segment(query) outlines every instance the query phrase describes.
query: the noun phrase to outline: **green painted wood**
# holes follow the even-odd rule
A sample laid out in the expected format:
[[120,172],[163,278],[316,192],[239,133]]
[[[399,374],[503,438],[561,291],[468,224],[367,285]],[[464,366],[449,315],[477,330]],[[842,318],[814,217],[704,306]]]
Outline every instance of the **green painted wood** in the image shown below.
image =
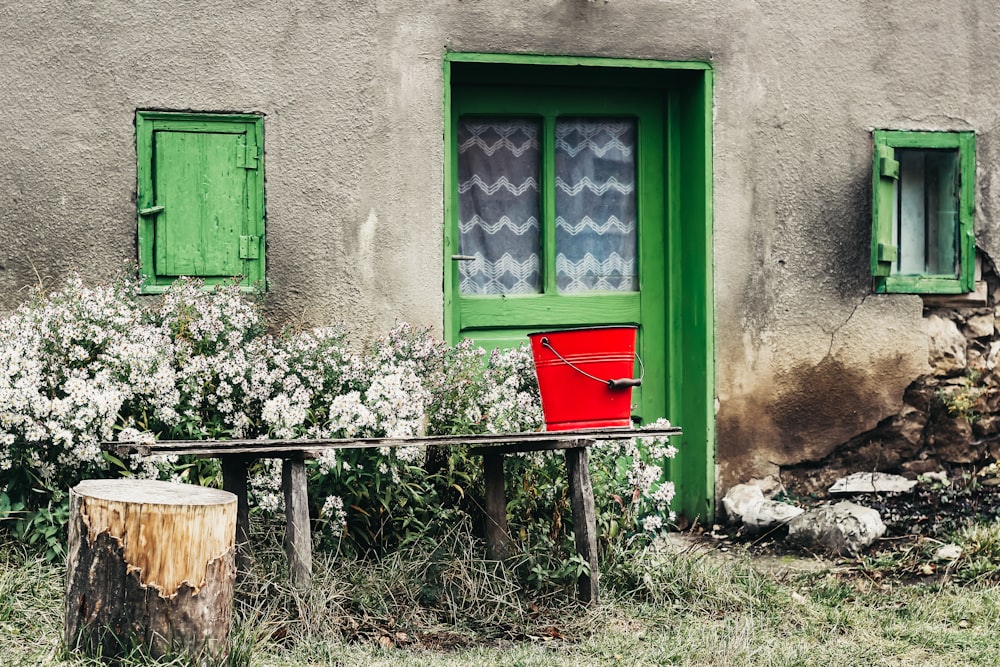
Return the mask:
[[[484,115],[540,116],[543,122],[541,179],[542,257],[542,294],[518,296],[457,296],[459,337],[488,340],[493,347],[509,339],[505,332],[514,327],[535,330],[547,328],[616,324],[639,324],[638,352],[656,369],[664,366],[663,245],[663,120],[665,113],[663,97],[636,91],[618,91],[613,95],[588,89],[562,87],[557,92],[506,86],[463,86],[455,89],[452,122],[463,116]],[[638,119],[637,189],[639,292],[571,295],[558,293],[556,272],[555,133],[557,118],[564,117],[630,117]],[[664,377],[633,392],[637,415],[655,418],[666,414]],[[642,297],[642,289],[650,293]]]
[[676,510],[689,520],[713,520],[715,515],[715,384],[712,195],[713,190],[712,145],[713,74],[707,71],[702,75],[679,82],[670,91],[667,145],[669,164],[667,246],[667,322],[668,416],[674,424],[683,427],[684,435],[671,441],[680,451],[669,467],[671,477],[677,486]]
[[463,329],[497,328],[499,320],[503,327],[541,327],[564,326],[567,322],[598,323],[608,320],[620,323],[638,324],[640,320],[641,298],[640,293],[629,293],[613,294],[597,294],[561,295],[557,294],[515,295],[501,297],[465,296],[459,298],[459,315]]
[[460,339],[460,318],[458,314],[459,274],[456,261],[451,258],[459,254],[459,242],[457,225],[452,222],[457,219],[458,213],[457,195],[452,192],[452,188],[457,188],[457,131],[453,124],[452,103],[452,62],[446,57],[442,61],[443,95],[443,136],[445,141],[443,167],[443,181],[445,185],[445,194],[443,200],[444,226],[443,243],[444,247],[443,288],[444,307],[443,316],[443,331],[445,339],[453,343]]
[[243,135],[202,132],[159,131],[154,133],[154,187],[157,203],[165,208],[156,220],[155,267],[158,276],[233,276],[242,273],[242,264],[239,257],[239,240],[246,223],[245,171],[237,162],[238,150],[243,148]]
[[873,215],[871,269],[873,276],[885,277],[890,275],[897,253],[889,253],[886,248],[891,247],[895,249],[893,242],[893,218],[894,194],[898,178],[899,164],[896,160],[893,147],[883,144],[876,144],[873,161]]
[[[555,86],[581,104],[589,97],[594,104],[637,96],[660,106],[660,137],[640,143],[640,172],[657,171],[664,180],[659,187],[640,186],[640,216],[659,217],[660,225],[640,230],[640,302],[565,300],[567,313],[545,294],[529,298],[507,297],[499,304],[481,305],[476,298],[459,296],[456,262],[445,259],[445,333],[452,342],[468,335],[487,347],[504,347],[523,340],[533,321],[556,326],[573,324],[576,316],[592,324],[616,321],[642,324],[639,347],[646,362],[647,381],[638,405],[645,420],[665,415],[684,429],[679,454],[668,470],[677,487],[676,509],[687,518],[712,521],[715,511],[715,435],[712,195],[712,137],[713,73],[706,63],[680,63],[560,57],[449,53],[444,61],[446,162],[444,168],[446,188],[444,253],[447,259],[458,253],[455,123],[461,109],[486,113],[495,108],[508,113],[523,113],[523,100],[539,101],[546,96],[537,94]],[[522,86],[525,95],[490,96],[489,89],[514,84]],[[464,95],[471,86],[479,86],[480,95]],[[581,96],[571,86],[584,89]]]
[[[245,287],[250,288],[264,279],[264,220],[262,158],[262,119],[257,115],[153,112],[137,112],[138,235],[140,268],[147,292],[159,292],[180,275],[203,278],[209,285],[241,276]],[[156,216],[147,214],[158,209]]]
[[[969,293],[975,290],[975,239],[974,235],[975,183],[975,133],[968,131],[957,132],[874,130],[873,135],[873,180],[871,262],[874,291],[880,293],[951,294]],[[893,211],[895,206],[895,180],[898,176],[898,163],[894,174],[891,162],[895,162],[894,151],[899,148],[949,149],[958,150],[960,175],[958,247],[960,271],[958,277],[951,275],[894,275],[891,271],[899,251],[892,242]]]
[[711,70],[711,64],[695,61],[663,61],[653,60],[547,55],[522,55],[483,53],[455,52],[449,51],[445,56],[445,62],[454,63],[508,64],[543,66],[602,67],[618,69],[684,70],[707,71]]

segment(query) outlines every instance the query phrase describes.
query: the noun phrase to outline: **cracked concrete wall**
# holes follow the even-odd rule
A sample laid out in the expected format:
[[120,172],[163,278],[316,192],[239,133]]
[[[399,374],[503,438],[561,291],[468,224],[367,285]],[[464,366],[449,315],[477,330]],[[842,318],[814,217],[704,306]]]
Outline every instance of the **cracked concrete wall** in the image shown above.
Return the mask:
[[91,278],[105,278],[136,253],[134,111],[147,108],[261,112],[265,117],[269,316],[306,325],[345,321],[356,331],[374,333],[399,320],[442,326],[443,120],[442,57],[445,50],[583,55],[710,62],[715,70],[714,193],[717,440],[722,486],[786,463],[815,458],[898,410],[905,385],[926,369],[927,346],[919,297],[871,295],[869,273],[871,128],[974,130],[978,133],[977,235],[980,246],[1000,257],[993,212],[1000,210],[993,136],[1000,104],[1000,13],[973,1],[918,0],[896,6],[862,0],[828,3],[673,0],[430,0],[418,4],[401,0],[182,0],[168,4],[146,0],[109,0],[99,3],[34,0],[0,7],[0,308],[18,303],[25,285],[55,281],[74,268]]

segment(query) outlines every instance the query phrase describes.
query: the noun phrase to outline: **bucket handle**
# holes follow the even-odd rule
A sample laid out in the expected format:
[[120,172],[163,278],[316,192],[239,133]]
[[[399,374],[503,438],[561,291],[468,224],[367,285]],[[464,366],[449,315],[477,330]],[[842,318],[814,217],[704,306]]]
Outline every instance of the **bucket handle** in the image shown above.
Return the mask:
[[548,337],[541,337],[540,344],[551,351],[554,355],[567,365],[582,375],[588,378],[607,385],[611,390],[640,386],[644,375],[644,366],[641,359],[637,353],[633,353],[640,366],[640,378],[603,379],[590,374],[575,365],[556,351],[549,341]]

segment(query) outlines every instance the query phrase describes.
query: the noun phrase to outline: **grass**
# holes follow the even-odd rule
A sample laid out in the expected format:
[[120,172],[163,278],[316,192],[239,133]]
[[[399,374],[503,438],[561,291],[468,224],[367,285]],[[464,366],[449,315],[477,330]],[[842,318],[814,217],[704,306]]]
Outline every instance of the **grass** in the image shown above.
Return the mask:
[[[481,547],[462,524],[432,544],[412,547],[377,562],[350,562],[320,553],[312,589],[298,592],[288,584],[278,543],[264,535],[252,572],[238,585],[231,667],[426,665],[432,667],[479,665],[713,665],[803,666],[1000,664],[1000,587],[978,574],[961,585],[953,578],[908,585],[873,575],[870,565],[789,577],[760,574],[747,554],[721,558],[691,551],[648,551],[606,560],[602,604],[590,610],[575,604],[565,590],[532,591],[521,588],[514,561],[504,564],[481,560]],[[99,662],[65,654],[62,648],[63,567],[50,565],[13,544],[0,544],[0,664],[15,667],[94,667]],[[994,564],[1000,526],[968,527],[967,545],[980,545],[971,563],[981,572]],[[146,664],[138,654],[122,661],[126,667]],[[159,663],[181,667],[186,661],[177,658]]]

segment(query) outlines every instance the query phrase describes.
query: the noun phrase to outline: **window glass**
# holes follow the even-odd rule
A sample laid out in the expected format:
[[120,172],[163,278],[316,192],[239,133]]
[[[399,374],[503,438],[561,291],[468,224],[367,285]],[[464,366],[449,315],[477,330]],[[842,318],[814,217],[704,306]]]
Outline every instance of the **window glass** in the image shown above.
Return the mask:
[[500,118],[462,117],[458,125],[459,245],[461,254],[473,258],[459,263],[461,294],[517,294],[538,293],[541,289],[540,266],[540,206],[539,183],[541,122],[531,118]]
[[943,149],[921,149],[899,148],[896,152],[899,168],[893,219],[893,242],[898,248],[898,259],[893,273],[903,275],[928,274],[957,276],[959,271],[958,258],[960,191],[959,184],[958,151]]
[[555,136],[556,275],[558,291],[568,293],[594,291],[636,291],[636,124],[634,119],[588,118],[561,118],[556,121]]

